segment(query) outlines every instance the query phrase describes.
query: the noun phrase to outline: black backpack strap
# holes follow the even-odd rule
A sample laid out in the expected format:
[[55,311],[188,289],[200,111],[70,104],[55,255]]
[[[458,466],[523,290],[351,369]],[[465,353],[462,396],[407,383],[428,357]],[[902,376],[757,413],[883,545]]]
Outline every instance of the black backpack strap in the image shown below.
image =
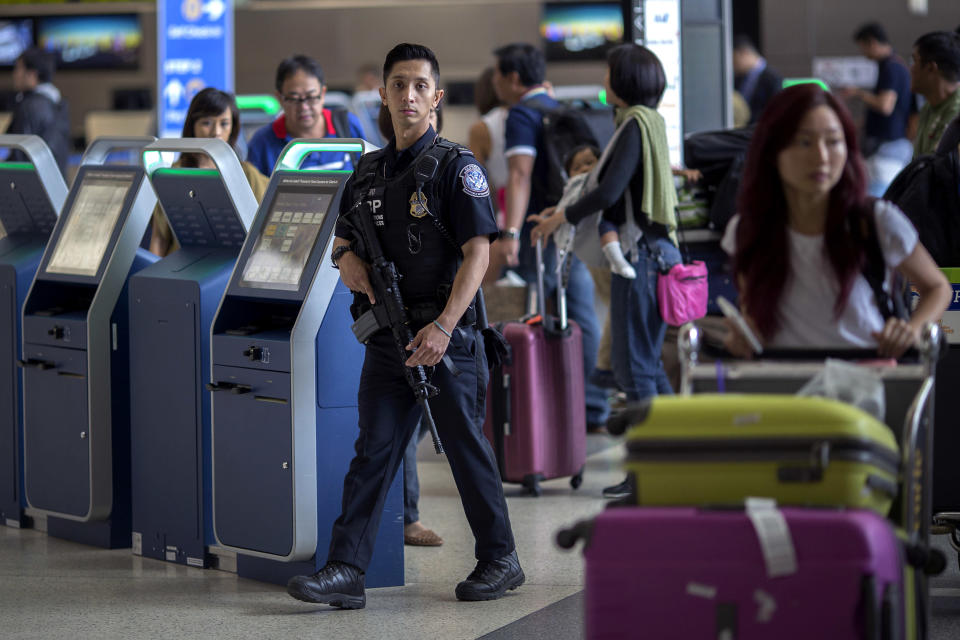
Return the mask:
[[[438,136],[434,143],[418,157],[415,163],[415,178],[419,195],[422,195],[422,189],[428,185],[432,185],[443,173],[449,164],[458,158],[464,156],[474,157],[469,149]],[[461,261],[463,257],[462,250],[440,219],[432,210],[428,209],[429,217],[440,235],[454,249]]]
[[338,138],[347,138],[352,137],[349,118],[349,111],[341,108],[330,108],[331,119]]
[[906,299],[907,291],[902,277],[895,277],[892,287],[893,295],[887,292],[884,286],[887,268],[880,242],[874,214],[872,208],[870,213],[863,218],[863,224],[865,256],[862,272],[873,292],[876,304],[885,322],[892,317],[903,319],[909,319],[910,313],[909,305]]
[[[350,112],[342,108],[330,108],[331,119],[338,138],[349,138],[353,137],[351,130],[349,116]],[[354,167],[356,167],[361,157],[360,153],[353,152],[348,154]]]
[[[474,157],[473,153],[467,148],[442,138],[438,137],[433,145],[421,154],[415,161],[415,176],[418,194],[422,195],[422,190],[425,186],[433,184],[443,173],[450,163],[461,157]],[[477,320],[475,326],[482,334],[488,366],[495,371],[500,371],[504,362],[510,359],[510,347],[498,329],[488,326],[482,287],[478,289],[473,302]],[[459,259],[463,260],[462,249],[436,214],[428,208],[428,216],[440,235],[455,251]]]

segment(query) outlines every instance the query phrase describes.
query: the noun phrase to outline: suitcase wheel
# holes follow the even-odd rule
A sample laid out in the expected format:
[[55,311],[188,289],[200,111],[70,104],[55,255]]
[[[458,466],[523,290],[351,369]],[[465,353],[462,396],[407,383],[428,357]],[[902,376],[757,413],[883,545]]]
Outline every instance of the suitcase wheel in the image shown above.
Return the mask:
[[538,497],[543,493],[539,483],[543,476],[539,474],[529,474],[524,476],[522,483],[523,486],[530,495],[534,497]]
[[571,487],[575,490],[582,486],[584,469],[582,466],[577,474],[571,477],[570,482]]

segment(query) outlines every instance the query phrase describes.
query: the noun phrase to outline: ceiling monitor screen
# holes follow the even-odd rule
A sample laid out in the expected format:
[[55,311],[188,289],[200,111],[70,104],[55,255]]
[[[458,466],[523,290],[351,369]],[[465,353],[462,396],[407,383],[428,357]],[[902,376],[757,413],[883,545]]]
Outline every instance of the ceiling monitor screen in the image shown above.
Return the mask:
[[33,45],[33,21],[28,18],[22,19],[0,18],[0,66],[12,67],[17,59],[22,53]]
[[102,178],[84,178],[66,216],[66,220],[46,268],[46,273],[95,277],[110,242],[135,174],[119,174],[118,179]]
[[246,262],[239,285],[245,287],[295,291],[299,290],[303,273],[330,205],[335,195],[334,191],[327,192],[301,189],[279,189],[273,202],[267,219]]
[[546,60],[554,61],[603,60],[608,50],[614,46],[623,42],[624,34],[623,6],[618,2],[549,2],[544,5],[540,26],[541,37],[544,45]]
[[58,69],[136,69],[139,65],[139,54],[144,40],[137,14],[117,14],[113,15],[92,15],[46,16],[37,18],[37,41],[40,48],[55,54]]

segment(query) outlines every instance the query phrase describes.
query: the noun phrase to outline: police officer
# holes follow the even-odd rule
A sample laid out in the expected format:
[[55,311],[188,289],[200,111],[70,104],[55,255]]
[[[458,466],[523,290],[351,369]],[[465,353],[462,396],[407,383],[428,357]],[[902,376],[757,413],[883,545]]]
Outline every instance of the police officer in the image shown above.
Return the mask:
[[[341,210],[342,215],[358,200],[367,198],[379,242],[387,259],[395,263],[402,277],[400,287],[416,336],[406,348],[410,356],[401,363],[389,329],[382,329],[368,341],[358,392],[360,434],[344,484],[342,512],[335,522],[326,565],[313,575],[292,578],[287,592],[296,599],[344,608],[365,607],[364,572],[369,563],[385,497],[422,413],[403,375],[402,366],[435,366],[431,381],[440,391],[429,403],[475,540],[476,569],[455,588],[459,600],[493,600],[524,583],[524,574],[519,564],[493,451],[482,432],[488,371],[482,336],[476,326],[474,299],[488,264],[489,244],[498,235],[485,174],[467,149],[440,141],[427,119],[445,93],[438,88],[439,66],[433,51],[423,45],[399,44],[386,55],[381,96],[392,117],[395,137],[384,150],[364,156],[348,183]],[[355,304],[376,304],[366,265],[351,249],[351,231],[340,219],[332,254],[345,285],[355,293]],[[417,161],[439,146],[450,145],[433,180],[418,190]]]

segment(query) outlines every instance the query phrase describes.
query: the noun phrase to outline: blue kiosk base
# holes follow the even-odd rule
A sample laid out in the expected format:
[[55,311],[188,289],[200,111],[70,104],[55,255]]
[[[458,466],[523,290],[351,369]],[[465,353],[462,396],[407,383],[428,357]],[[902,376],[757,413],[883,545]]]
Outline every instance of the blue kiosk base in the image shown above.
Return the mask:
[[124,523],[115,519],[99,522],[78,522],[52,516],[47,518],[47,535],[54,537],[92,546],[108,549],[127,548],[131,546],[131,538],[129,518]]
[[[402,490],[403,475],[401,467],[388,493],[378,533],[373,559],[366,573],[365,586],[369,588],[400,586],[404,585],[403,511]],[[237,576],[284,586],[293,576],[313,574],[325,564],[327,550],[330,540],[330,528],[339,511],[339,502],[336,512],[326,514],[330,518],[320,521],[321,532],[317,553],[312,560],[290,563],[237,554]],[[341,492],[336,491],[338,499]]]

